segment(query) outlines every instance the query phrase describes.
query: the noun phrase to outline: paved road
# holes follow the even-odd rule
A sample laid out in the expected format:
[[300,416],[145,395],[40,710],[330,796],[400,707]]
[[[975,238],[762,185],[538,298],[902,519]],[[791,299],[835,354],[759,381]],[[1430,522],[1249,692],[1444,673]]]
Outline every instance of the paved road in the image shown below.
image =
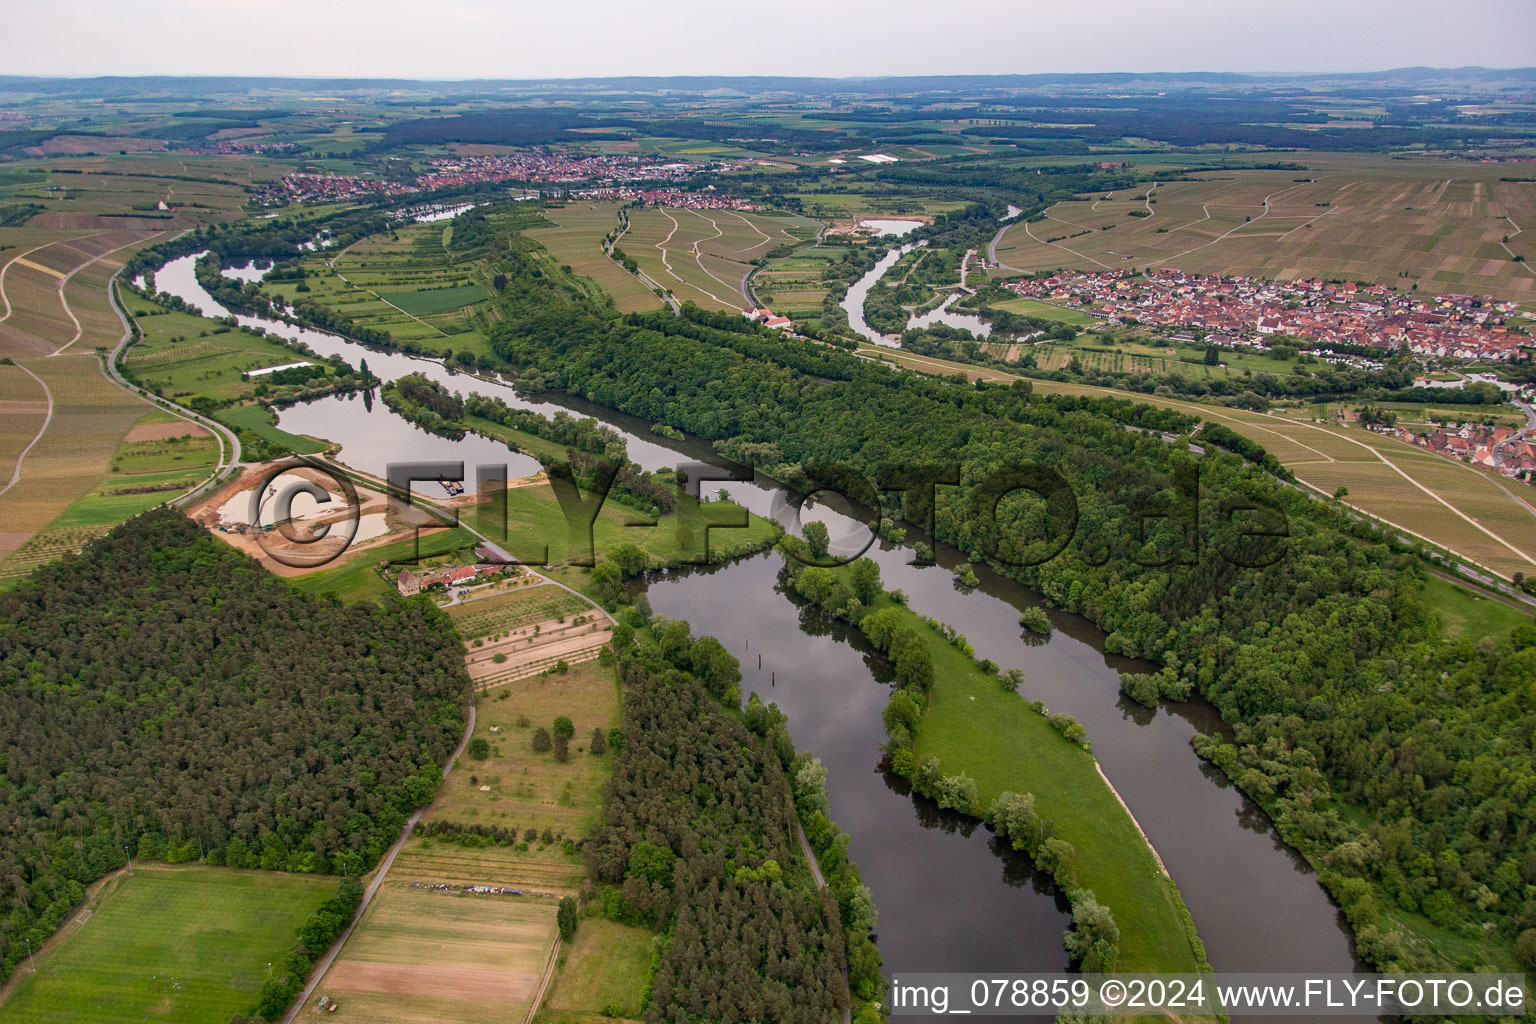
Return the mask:
[[[18,455],[12,477],[0,491],[0,496],[4,494],[20,481],[23,464],[27,456],[42,438],[49,426],[53,417],[54,405],[52,393],[43,379],[19,362],[15,362],[16,367],[34,379],[43,390],[47,405],[45,418],[34,437]],[[3,294],[3,287],[0,287],[0,294]]]
[[[404,826],[400,835],[379,863],[361,901],[353,920],[338,939],[316,965],[303,991],[282,1019],[282,1024],[291,1024],[310,999],[362,918],[404,845],[427,806],[423,805],[414,812]],[[442,776],[446,778],[454,763],[463,753],[475,729],[477,715],[474,703],[468,704],[468,720],[464,735],[444,766]]]
[[204,483],[178,500],[179,505],[189,502],[218,485],[226,469],[241,465],[241,444],[236,434],[221,423],[156,396],[128,380],[121,374],[117,364],[120,355],[132,339],[131,324],[119,302],[116,287],[117,277],[115,273],[108,283],[109,301],[123,327],[123,334],[117,345],[105,358],[104,372],[118,385],[136,394],[152,404],[165,409],[184,419],[201,425],[211,430],[220,443],[220,461],[213,473]]
[[[819,889],[825,891],[827,887],[821,869],[801,824],[797,818],[796,825],[797,835],[802,849],[813,873],[814,878]],[[848,999],[843,1011],[843,1024],[851,1024],[851,984],[845,955],[842,970],[843,978]]]

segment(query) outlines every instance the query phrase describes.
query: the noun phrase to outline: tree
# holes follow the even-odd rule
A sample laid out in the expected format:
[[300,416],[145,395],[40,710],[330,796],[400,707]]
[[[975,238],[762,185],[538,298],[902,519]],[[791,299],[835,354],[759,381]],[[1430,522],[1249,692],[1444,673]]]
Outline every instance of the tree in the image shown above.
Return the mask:
[[1341,500],[1349,494],[1348,486],[1340,485],[1334,492],[1333,497],[1337,500]]
[[1004,688],[1012,692],[1018,692],[1024,681],[1024,674],[1021,669],[1014,667],[1006,670],[1002,673],[1000,680]]
[[1000,835],[1009,840],[1015,850],[1034,851],[1041,840],[1042,824],[1035,807],[1035,796],[1031,793],[1004,792],[997,797],[987,814],[986,819]]
[[611,609],[618,603],[623,593],[623,582],[621,570],[618,565],[610,561],[603,561],[592,569],[590,575],[590,583],[593,594],[604,607]]
[[578,922],[577,904],[573,898],[567,896],[560,899],[557,911],[557,924],[562,941],[569,942],[573,938],[577,928]]
[[611,546],[605,550],[605,561],[613,564],[618,568],[625,579],[638,576],[645,571],[649,559],[645,551],[632,543],[624,543]]
[[[1092,890],[1072,890],[1068,897],[1072,907],[1073,926],[1064,936],[1066,947],[1073,960],[1087,967],[1096,960],[1090,970],[1100,971],[1105,969],[1103,962],[1107,953],[1117,948],[1120,931],[1109,908],[1098,902]],[[1113,967],[1112,957],[1108,969]]]
[[572,721],[568,716],[562,715],[555,718],[553,725],[553,733],[557,736],[562,736],[568,739],[574,736],[575,729]]
[[803,534],[810,554],[813,559],[819,561],[827,558],[830,546],[830,540],[828,528],[824,523],[816,521],[804,523]]
[[554,755],[557,761],[563,763],[569,761],[569,749],[570,737],[564,734],[556,734],[553,738],[552,744]]
[[694,642],[690,655],[691,669],[710,692],[718,697],[734,700],[737,686],[741,678],[739,662],[713,636],[703,636]]
[[825,814],[828,808],[826,789],[827,771],[822,762],[814,756],[801,755],[802,759],[794,774],[792,788],[798,806],[808,813],[818,812]]
[[490,750],[489,744],[486,738],[477,736],[472,739],[468,746],[468,753],[471,758],[477,760],[485,760],[489,755]]
[[879,565],[870,559],[861,557],[854,562],[850,568],[851,585],[855,594],[864,605],[872,604],[881,592],[881,579]]
[[892,694],[882,714],[882,720],[888,734],[894,734],[899,726],[910,734],[915,733],[917,725],[922,716],[922,709],[907,689],[897,688]]
[[544,727],[540,727],[535,730],[532,742],[533,749],[537,752],[546,752],[552,749],[552,741],[549,733]]
[[601,755],[606,752],[607,744],[604,734],[601,728],[595,728],[590,739],[588,749],[590,755]]

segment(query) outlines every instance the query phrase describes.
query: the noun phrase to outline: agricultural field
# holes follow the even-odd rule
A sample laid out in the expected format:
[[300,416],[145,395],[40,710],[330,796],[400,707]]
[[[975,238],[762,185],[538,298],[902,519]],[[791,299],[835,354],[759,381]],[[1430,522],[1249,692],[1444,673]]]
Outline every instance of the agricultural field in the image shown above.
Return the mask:
[[798,245],[815,237],[820,226],[804,218],[715,210],[648,208],[630,211],[630,228],[617,243],[651,280],[670,290],[679,302],[692,301],[703,307],[716,310],[738,311],[752,304],[744,283],[754,260],[783,245]]
[[[479,696],[475,737],[487,741],[488,755],[478,760],[469,752],[462,756],[422,818],[423,824],[440,821],[516,829],[524,838],[516,845],[465,846],[445,838],[416,837],[408,840],[391,875],[402,881],[501,884],[554,895],[575,895],[585,874],[579,851],[564,844],[581,841],[601,810],[601,784],[610,776],[611,754],[592,755],[588,750],[594,728],[607,731],[619,724],[619,692],[613,669],[589,660],[562,672],[529,676]],[[571,718],[575,731],[570,741],[569,762],[559,762],[553,752],[533,750],[535,730],[552,729],[557,715]]]
[[495,595],[463,601],[450,607],[449,613],[460,636],[467,641],[497,637],[511,630],[552,620],[557,620],[593,610],[587,601],[561,587],[538,583],[535,577],[528,577],[532,582]]
[[[1348,488],[1346,502],[1396,527],[1481,564],[1510,579],[1516,571],[1529,576],[1536,572],[1536,494],[1527,485],[1505,480],[1477,468],[1360,428],[1335,422],[1226,408],[1139,394],[1135,400],[1178,410],[1228,427],[1258,442],[1296,475],[1297,479],[1321,496],[1332,496],[1340,486]],[[870,355],[924,372],[951,375],[959,371],[971,379],[1012,381],[1014,374],[871,346]],[[1032,384],[1040,392],[1126,396],[1124,392],[1088,385],[1033,379]]]
[[40,383],[32,377],[21,366],[0,364],[0,487],[9,481],[16,468],[21,453],[37,434],[48,414],[48,397]]
[[110,527],[146,509],[175,498],[203,482],[217,467],[221,445],[206,428],[160,410],[143,416],[113,454],[106,477],[92,491],[76,501],[49,525],[49,532],[84,527]]
[[592,280],[611,297],[621,313],[636,312],[660,308],[663,301],[603,252],[602,241],[608,232],[618,227],[618,203],[572,202],[562,207],[547,208],[543,214],[551,223],[551,227],[527,229],[523,234],[541,244],[558,263],[569,266],[575,274]]
[[899,217],[931,217],[962,208],[965,203],[909,196],[869,194],[828,189],[823,191],[797,193],[790,197],[808,217],[831,221],[851,221],[863,218]]
[[829,263],[841,257],[846,250],[837,247],[818,245],[798,251],[794,255],[771,260],[751,277],[750,287],[759,304],[798,322],[818,320],[822,314],[822,306],[829,289],[821,278]]
[[456,254],[445,248],[452,223],[426,222],[363,238],[339,253],[322,251],[302,261],[307,277],[301,281],[265,281],[262,288],[289,303],[306,298],[351,319],[360,326],[386,331],[401,344],[413,342],[430,352],[457,351],[488,352],[487,340],[474,319],[490,297],[491,281],[472,253]]
[[1467,162],[1394,160],[1339,154],[1307,155],[1307,171],[1201,171],[1188,180],[1162,182],[1056,204],[1034,223],[1017,222],[1006,229],[995,252],[1008,270],[1147,268],[1166,265],[1189,271],[1281,279],[1316,277],[1380,283],[1432,293],[1488,294],[1522,303],[1536,300],[1536,196],[1536,185],[1502,181],[1499,166]]
[[582,921],[568,950],[564,951],[561,968],[544,1003],[540,1019],[545,1024],[563,1024],[584,1019],[594,1008],[602,1015],[630,1019],[638,1019],[649,979],[654,936],[649,930],[599,918],[589,918]]
[[254,398],[259,379],[245,380],[241,376],[253,370],[308,361],[293,350],[238,328],[234,329],[184,312],[168,310],[126,288],[120,292],[128,312],[143,333],[140,339],[128,347],[123,361],[128,375],[142,386],[186,406],[197,400],[246,402]]
[[1209,365],[1204,362],[1205,350],[1202,346],[1147,337],[1115,339],[1095,334],[1082,334],[1071,342],[1045,341],[1018,344],[1017,351],[1031,353],[1042,371],[1064,368],[1074,359],[1086,369],[1154,374],[1178,372],[1192,378],[1241,378],[1248,374],[1268,373],[1278,375],[1289,374],[1299,360],[1294,356],[1280,358],[1265,352],[1221,352],[1221,363]]
[[133,875],[109,878],[98,896],[89,900],[76,925],[67,926],[48,955],[38,958],[36,974],[20,971],[0,1014],[14,1024],[127,1024],[149,1019],[177,1024],[205,1024],[250,1011],[268,974],[266,964],[279,958],[293,943],[298,925],[335,891],[335,878],[208,867],[172,866],[135,866]]
[[[385,1024],[522,1022],[542,995],[549,1012],[585,1020],[596,1014],[637,1017],[650,969],[651,933],[589,916],[581,921],[572,944],[558,951],[555,914],[559,897],[578,895],[586,874],[577,844],[601,813],[603,782],[610,776],[612,751],[595,754],[589,749],[593,730],[609,731],[619,724],[620,693],[613,669],[589,662],[558,672],[527,677],[478,698],[476,728],[468,751],[458,759],[422,819],[424,829],[405,843],[386,883],[316,991],[341,1003],[340,1014]],[[440,822],[516,830],[518,843],[463,843],[431,827]],[[558,716],[570,717],[574,730],[568,761],[532,748],[535,729],[552,729]],[[516,887],[523,895],[464,893],[430,885]]]
[[322,981],[310,1006],[324,996],[340,1004],[335,1019],[382,1024],[487,1024],[492,1021],[523,1022],[527,1017],[556,942],[556,900],[527,897],[459,894],[412,887],[393,876],[404,876],[397,864],[390,880],[382,887]]

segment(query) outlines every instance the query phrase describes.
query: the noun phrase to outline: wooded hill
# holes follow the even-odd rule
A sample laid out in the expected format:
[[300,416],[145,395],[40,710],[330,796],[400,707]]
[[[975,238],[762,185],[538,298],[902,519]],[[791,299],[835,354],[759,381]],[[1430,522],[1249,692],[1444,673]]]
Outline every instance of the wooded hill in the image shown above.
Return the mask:
[[460,646],[443,614],[426,602],[348,605],[301,595],[172,509],[144,513],[0,598],[0,821],[0,978],[53,931],[90,881],[123,865],[126,857],[352,875],[368,870],[398,833],[411,809],[431,798],[440,767],[463,732],[462,708],[469,692]]

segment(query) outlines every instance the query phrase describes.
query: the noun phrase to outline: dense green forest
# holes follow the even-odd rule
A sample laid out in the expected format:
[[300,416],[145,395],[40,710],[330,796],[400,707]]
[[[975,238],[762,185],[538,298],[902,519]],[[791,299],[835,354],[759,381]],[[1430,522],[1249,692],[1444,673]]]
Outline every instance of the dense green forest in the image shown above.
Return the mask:
[[651,1024],[682,1020],[771,1020],[797,1024],[825,1024],[849,1001],[840,969],[846,949],[839,910],[832,896],[822,896],[797,845],[795,796],[787,770],[796,762],[782,723],[769,735],[756,735],[742,720],[735,685],[740,673],[734,659],[712,638],[690,638],[687,623],[658,623],[657,635],[638,648],[628,625],[615,635],[624,687],[622,742],[604,812],[585,847],[590,873],[603,890],[604,912],[651,925],[663,933],[644,1019]]
[[[1474,941],[1472,960],[1536,946],[1536,847],[1531,736],[1536,724],[1535,628],[1500,641],[1447,641],[1419,596],[1422,573],[1413,557],[1236,454],[1213,451],[1203,458],[1125,426],[1184,432],[1192,420],[1125,400],[1036,395],[1024,384],[991,388],[901,373],[823,345],[772,336],[736,318],[698,311],[613,316],[598,308],[554,298],[526,260],[504,262],[508,283],[492,344],[514,373],[711,440],[721,452],[788,481],[802,481],[839,462],[870,477],[886,464],[963,466],[962,486],[939,492],[936,535],[1102,625],[1112,651],[1150,658],[1210,698],[1238,729],[1240,745],[1217,759],[1274,814],[1283,835],[1324,869],[1323,881],[1348,912],[1364,956],[1379,967],[1444,964],[1448,958],[1413,938],[1413,925],[1425,917]],[[1075,497],[1071,504],[1007,498],[991,513],[996,494],[983,484],[997,472],[1031,464],[1060,475]],[[1245,554],[1231,517],[1245,503],[1283,513],[1289,536],[1265,555]],[[1178,476],[1199,476],[1198,529],[1161,532],[1144,517],[1179,507]],[[1076,520],[1070,544],[1048,562],[1016,566],[1047,549],[1042,532]],[[883,512],[921,522],[929,511],[887,493]]]
[[135,858],[357,875],[371,868],[415,807],[432,797],[443,763],[461,734],[468,687],[460,647],[444,615],[426,602],[348,605],[300,595],[175,511],[159,509],[141,515],[0,598],[0,813],[6,822],[0,849],[0,978],[49,936],[89,882]]

